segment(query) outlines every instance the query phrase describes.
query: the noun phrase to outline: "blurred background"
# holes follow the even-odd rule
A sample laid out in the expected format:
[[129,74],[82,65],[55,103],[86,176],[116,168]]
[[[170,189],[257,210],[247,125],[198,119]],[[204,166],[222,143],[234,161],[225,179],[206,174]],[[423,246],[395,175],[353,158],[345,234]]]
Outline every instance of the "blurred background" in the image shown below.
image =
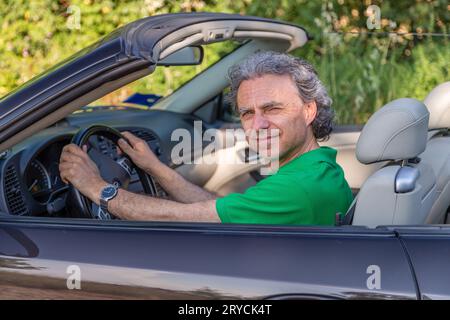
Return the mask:
[[[293,54],[306,59],[314,65],[334,101],[338,124],[363,124],[374,111],[390,100],[401,97],[424,98],[430,90],[438,84],[450,80],[449,70],[450,52],[449,40],[450,14],[450,2],[446,0],[403,0],[399,1],[345,0],[316,1],[296,0],[135,0],[128,1],[63,0],[0,0],[0,24],[2,32],[0,36],[0,97],[16,87],[101,38],[120,26],[144,17],[165,13],[202,11],[234,13],[279,19],[303,26],[315,38],[304,47],[296,50]],[[194,75],[213,63],[230,50],[232,43],[207,46],[205,53],[205,62],[201,65],[184,69],[158,68],[154,75],[135,82],[102,98],[93,104],[118,104],[134,93],[168,95]]]

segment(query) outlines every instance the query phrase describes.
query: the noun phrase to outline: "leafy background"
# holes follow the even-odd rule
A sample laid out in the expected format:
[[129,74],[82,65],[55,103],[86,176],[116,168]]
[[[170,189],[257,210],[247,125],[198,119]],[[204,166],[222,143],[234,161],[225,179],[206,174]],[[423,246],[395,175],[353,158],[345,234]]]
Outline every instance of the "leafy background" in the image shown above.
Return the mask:
[[[362,124],[378,108],[390,100],[401,97],[413,97],[422,100],[435,85],[450,80],[449,72],[450,50],[449,44],[450,6],[448,0],[403,0],[399,1],[343,0],[316,1],[298,0],[138,0],[127,1],[61,0],[0,0],[0,24],[2,32],[0,36],[0,97],[55,64],[99,39],[120,26],[140,18],[163,13],[202,11],[236,13],[280,19],[304,26],[314,38],[307,46],[296,50],[293,54],[303,57],[314,64],[334,101],[338,123],[347,124]],[[207,48],[205,63],[201,66],[181,68],[160,68],[154,76],[143,79],[104,97],[99,103],[115,103],[121,101],[134,92],[167,95],[187,80],[230,50],[231,44],[219,44]],[[381,7],[381,29],[367,30],[367,8],[370,4]],[[69,8],[80,9],[79,29],[75,12]]]

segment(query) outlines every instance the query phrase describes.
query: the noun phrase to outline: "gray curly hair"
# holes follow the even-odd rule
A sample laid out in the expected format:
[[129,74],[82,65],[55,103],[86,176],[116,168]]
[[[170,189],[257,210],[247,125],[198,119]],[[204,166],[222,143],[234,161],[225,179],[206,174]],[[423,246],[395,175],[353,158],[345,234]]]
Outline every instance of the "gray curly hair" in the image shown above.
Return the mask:
[[297,86],[301,100],[306,103],[315,101],[317,106],[317,114],[312,123],[312,128],[315,138],[320,141],[327,140],[333,128],[333,122],[335,114],[331,107],[332,101],[312,65],[304,60],[287,54],[269,51],[255,53],[244,60],[236,64],[229,69],[228,76],[230,83],[230,92],[227,98],[235,109],[237,105],[237,91],[242,81],[259,77],[265,74],[284,75],[289,74]]

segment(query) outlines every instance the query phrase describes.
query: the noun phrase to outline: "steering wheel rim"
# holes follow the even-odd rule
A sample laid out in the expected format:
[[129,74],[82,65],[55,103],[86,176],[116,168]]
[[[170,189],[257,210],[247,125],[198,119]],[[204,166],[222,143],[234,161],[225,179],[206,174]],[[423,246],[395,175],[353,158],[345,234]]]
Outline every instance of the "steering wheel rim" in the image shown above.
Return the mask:
[[[66,201],[67,207],[71,217],[82,218],[100,219],[107,220],[112,218],[109,214],[101,215],[92,212],[91,201],[77,190],[72,184],[69,184],[68,196]],[[89,127],[80,129],[72,138],[71,143],[75,144],[81,148],[85,144],[87,144],[90,138],[95,135],[104,137],[108,139],[117,146],[118,140],[121,138],[128,142],[127,138],[123,136],[120,132],[110,127],[102,125],[94,125]],[[132,162],[128,155],[123,154],[122,159],[126,158],[135,169],[141,183],[146,194],[154,194],[154,189],[153,184],[150,177],[141,169]],[[114,183],[114,178],[110,177],[106,178],[102,176],[108,183]],[[128,171],[122,167],[111,158],[107,156],[105,156],[115,163],[126,172]],[[116,177],[116,182],[121,181],[120,177]],[[132,175],[128,172],[130,179]],[[114,168],[116,171],[121,169]]]

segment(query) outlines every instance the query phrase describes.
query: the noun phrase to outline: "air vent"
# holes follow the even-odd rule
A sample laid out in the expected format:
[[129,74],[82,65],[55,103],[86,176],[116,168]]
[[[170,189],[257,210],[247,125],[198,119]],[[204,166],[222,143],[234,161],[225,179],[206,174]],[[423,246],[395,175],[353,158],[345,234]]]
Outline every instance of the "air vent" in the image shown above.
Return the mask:
[[143,129],[131,129],[130,132],[140,138],[148,142],[150,142],[156,140],[156,137],[151,131]]
[[[99,151],[115,160],[119,158],[117,155],[117,146],[108,139],[98,135],[98,145]],[[149,145],[153,142],[157,140],[155,135],[151,131],[144,129],[139,129],[133,128],[135,129],[122,129],[119,131],[125,131],[125,130],[130,132],[136,136],[146,141]]]
[[28,209],[25,203],[23,196],[22,191],[20,187],[18,175],[14,165],[10,165],[5,171],[4,182],[4,186],[6,197],[6,199],[10,213],[17,215],[25,215],[28,213]]

